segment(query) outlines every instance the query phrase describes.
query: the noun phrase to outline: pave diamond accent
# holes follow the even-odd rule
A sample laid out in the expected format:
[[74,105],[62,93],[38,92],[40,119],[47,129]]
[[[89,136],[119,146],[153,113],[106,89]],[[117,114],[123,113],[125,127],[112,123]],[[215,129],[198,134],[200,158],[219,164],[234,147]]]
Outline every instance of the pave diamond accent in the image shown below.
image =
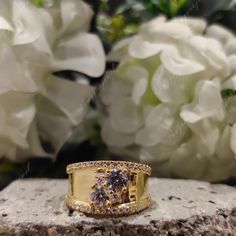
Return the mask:
[[143,199],[142,201],[131,203],[127,206],[112,207],[110,208],[102,207],[99,209],[95,209],[90,206],[87,204],[78,203],[78,202],[71,199],[70,198],[68,195],[65,199],[67,205],[71,208],[88,214],[109,215],[113,216],[113,215],[117,216],[124,215],[129,215],[141,211],[150,206],[151,202],[151,198]]
[[141,172],[145,174],[150,175],[151,173],[151,168],[147,165],[139,163],[130,162],[122,161],[92,161],[88,162],[82,162],[71,164],[67,166],[67,172],[68,174],[72,172],[73,172],[73,170],[84,168],[103,168],[105,167],[116,168],[118,165],[120,169],[120,167],[129,169],[130,172]]

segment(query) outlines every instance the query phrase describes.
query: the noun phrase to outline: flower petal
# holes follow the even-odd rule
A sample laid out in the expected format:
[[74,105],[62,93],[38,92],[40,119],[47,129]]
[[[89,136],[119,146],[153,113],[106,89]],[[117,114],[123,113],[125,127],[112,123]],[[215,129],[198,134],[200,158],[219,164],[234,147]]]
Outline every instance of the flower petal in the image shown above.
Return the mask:
[[55,57],[54,66],[55,70],[72,70],[81,72],[93,77],[101,76],[105,69],[105,56],[102,45],[99,39],[96,35],[85,33],[79,33],[81,34],[74,35],[66,38],[60,41],[55,49]]
[[189,39],[189,44],[191,48],[195,49],[194,51],[197,56],[197,54],[201,55],[202,59],[201,58],[202,64],[203,62],[205,66],[209,66],[212,68],[208,68],[208,75],[212,69],[214,73],[210,76],[221,76],[224,78],[230,75],[230,68],[229,61],[226,55],[222,46],[217,40],[200,36],[194,36]]
[[4,126],[2,126],[1,135],[17,145],[25,148],[29,146],[26,139],[31,123],[35,116],[36,111],[33,98],[33,95],[25,94],[14,92],[10,92],[4,94],[0,96],[0,106],[5,112],[5,117],[6,117]]
[[166,131],[165,129],[164,131],[165,126],[164,128],[156,126],[154,127],[145,127],[139,130],[138,131],[135,136],[135,143],[138,145],[145,147],[153,147],[159,143],[160,143],[163,136],[165,135]]
[[[50,42],[46,36],[52,36],[54,32],[53,31],[53,25],[52,18],[46,10],[38,8],[30,4],[26,1],[22,0],[13,0],[13,21],[15,28],[15,32],[13,40],[13,44],[16,45],[28,44],[35,43],[35,47],[36,47],[41,51],[51,54]],[[46,31],[49,31],[49,34],[45,35]]]
[[191,31],[195,34],[203,34],[205,29],[206,29],[207,24],[205,20],[203,19],[198,18],[184,17],[177,17],[179,18],[175,18],[171,21],[183,24],[189,27]]
[[130,96],[131,92],[131,83],[127,82],[128,81],[118,79],[115,75],[114,73],[109,73],[107,72],[105,76],[105,79],[101,87],[100,95],[103,103],[106,105],[111,105],[121,97],[124,98]]
[[195,148],[197,152],[198,153],[206,157],[210,157],[210,156],[215,154],[216,148],[219,141],[220,135],[220,131],[218,126],[217,128],[217,124],[212,121],[208,119],[205,119],[193,124],[188,124],[188,126],[192,131],[195,138],[195,143],[196,147]]
[[[167,104],[160,104],[152,109],[148,114],[145,121],[146,126],[151,127],[161,123],[167,118],[175,118],[178,111],[178,107],[169,105]],[[167,123],[169,123],[168,121]]]
[[194,139],[190,139],[187,143],[185,143],[178,147],[176,151],[174,152],[173,153],[170,159],[170,166],[172,173],[176,174],[180,177],[197,179],[201,179],[204,175],[207,170],[207,160],[201,155],[199,155],[195,149],[195,141]]
[[216,162],[217,160],[221,161],[233,160],[233,157],[234,159],[236,153],[233,153],[233,151],[231,147],[231,140],[233,140],[232,137],[231,138],[233,132],[231,131],[234,129],[229,126],[226,126],[224,130],[219,139],[219,141],[217,145],[216,150],[217,159],[216,158],[212,161]]
[[170,21],[162,23],[156,24],[153,19],[153,21],[150,22],[143,26],[141,33],[141,34],[145,35],[151,39],[156,39],[157,41],[162,38],[169,39],[180,40],[188,38],[192,33],[191,29],[186,25],[179,23],[181,22],[174,21]]
[[145,92],[147,88],[147,79],[145,78],[141,79],[139,79],[135,84],[132,91],[132,99],[135,104],[138,105],[140,104],[141,99],[145,93]]
[[89,5],[80,0],[61,0],[61,6],[60,4],[61,11],[61,15],[63,26],[63,33],[69,34],[75,32],[79,29],[82,31],[88,31],[90,24],[91,19],[93,15],[93,13]]
[[44,92],[44,96],[46,97],[60,109],[69,119],[74,125],[81,121],[85,110],[95,92],[94,88],[90,86],[81,84],[63,79],[58,78],[54,76],[49,76],[46,88]]
[[234,73],[235,75],[236,71],[236,55],[233,55],[229,57],[230,69],[231,67],[232,73]]
[[175,151],[176,147],[174,146],[167,145],[163,144],[159,144],[155,146],[150,148],[142,148],[140,154],[140,161],[148,163],[156,163],[158,164],[163,162],[168,161],[174,151]]
[[16,156],[17,154],[17,160],[24,160],[29,157],[31,156],[50,157],[55,157],[55,155],[50,154],[46,152],[43,148],[38,131],[37,125],[36,122],[36,118],[32,123],[31,127],[28,134],[28,139],[29,147],[27,148],[21,149],[23,148],[18,148],[17,151]]
[[121,80],[125,80],[130,82],[134,84],[135,83],[140,79],[144,79],[144,78],[148,79],[148,73],[147,69],[143,66],[140,66],[135,60],[131,59],[128,59],[120,63],[115,72],[115,75]]
[[135,138],[135,142],[139,145],[147,147],[152,147],[159,143],[167,144],[172,143],[170,144],[175,144],[180,142],[186,134],[187,128],[184,122],[177,116],[178,112],[177,107],[170,106],[163,104],[157,106],[150,111],[146,119],[145,126],[144,128],[138,131]]
[[231,131],[231,138],[230,145],[232,150],[235,155],[236,158],[236,124],[234,124]]
[[0,17],[0,30],[14,31],[12,26],[6,19],[1,16]]
[[156,17],[153,19],[147,22],[142,25],[141,24],[140,31],[141,32],[145,34],[146,32],[150,31],[150,27],[152,29],[154,27],[158,27],[158,25],[159,25],[166,22],[166,17],[163,15]]
[[143,124],[142,113],[140,109],[138,109],[130,98],[122,98],[113,103],[113,105],[109,108],[110,112],[111,124],[113,128],[114,129],[119,132],[123,132],[126,134],[132,133],[138,130],[142,125]]
[[211,37],[218,40],[219,41],[223,44],[224,44],[229,40],[234,37],[233,33],[219,25],[216,24],[212,24],[214,25],[209,26],[206,31],[206,36]]
[[222,88],[225,89],[231,89],[235,90],[236,88],[236,75],[234,75],[231,77],[222,84]]
[[205,66],[195,61],[190,60],[186,58],[183,58],[175,47],[172,46],[170,47],[165,48],[161,54],[161,61],[166,69],[172,73],[172,74],[181,76],[188,75],[189,75],[203,71],[205,68]]
[[167,46],[167,45],[163,43],[153,42],[152,42],[141,35],[140,36],[136,36],[132,42],[130,44],[128,49],[130,54],[132,57],[142,59],[147,58],[159,53],[163,49]]
[[123,147],[131,145],[133,142],[134,138],[132,134],[125,134],[114,130],[109,119],[106,119],[106,120],[102,122],[102,128],[101,135],[103,140],[106,144],[110,146]]
[[125,70],[127,77],[127,79],[132,82],[135,83],[138,81],[136,80],[143,79],[148,79],[148,72],[144,67],[137,65],[129,65],[131,66],[127,67],[126,72]]
[[187,101],[187,91],[189,87],[189,82],[191,82],[191,79],[185,80],[182,79],[170,74],[169,72],[165,70],[163,66],[160,66],[156,71],[153,76],[152,81],[152,88],[154,93],[161,101],[165,103],[178,104],[182,104],[182,103]]
[[56,154],[65,142],[72,134],[72,130],[73,132],[74,128],[68,118],[64,116],[59,113],[57,114],[52,114],[50,110],[46,111],[46,109],[43,111],[39,110],[37,113],[37,121],[39,132],[39,136],[46,142],[50,142],[48,143],[52,144],[53,149],[52,152]]
[[203,119],[210,117],[212,117],[216,119],[221,120],[224,118],[224,114],[223,103],[220,91],[220,85],[218,80],[211,81],[207,80],[205,81],[199,81],[196,88],[194,101],[190,104],[185,105],[182,107],[180,115],[182,119],[186,122],[191,123],[195,123]]
[[108,53],[107,58],[108,61],[119,61],[126,55],[128,51],[128,47],[131,42],[132,42],[133,38],[134,37],[128,37],[130,38],[126,38],[120,41],[116,44],[115,45],[110,53]]
[[227,107],[226,118],[227,118],[226,120],[228,124],[233,125],[235,122],[236,124],[236,97],[234,96],[235,97],[231,97],[227,99]]
[[184,40],[189,37],[192,33],[190,29],[185,25],[175,22],[171,22],[155,24],[155,20],[152,21],[154,22],[150,22],[151,26],[149,28],[149,23],[145,24],[142,29],[138,35],[134,37],[132,41],[129,46],[129,52],[131,56],[137,58],[142,59],[150,57],[155,55],[162,51],[165,48],[173,44],[176,44],[176,40]]
[[18,60],[12,49],[6,44],[2,44],[0,47],[0,69],[1,73],[0,88],[0,94],[2,94],[9,91],[18,91],[32,93],[37,91],[37,86],[33,79],[32,79],[30,73],[29,75],[28,67]]
[[2,106],[7,114],[7,122],[10,126],[14,127],[19,130],[23,136],[26,136],[28,132],[29,126],[31,123],[35,115],[36,110],[35,109],[34,100],[34,95],[32,94],[26,94],[15,92],[10,92],[0,96],[1,97],[0,106]]
[[234,36],[233,38],[228,40],[226,44],[225,46],[224,44],[224,46],[227,56],[235,55],[236,53],[236,39]]

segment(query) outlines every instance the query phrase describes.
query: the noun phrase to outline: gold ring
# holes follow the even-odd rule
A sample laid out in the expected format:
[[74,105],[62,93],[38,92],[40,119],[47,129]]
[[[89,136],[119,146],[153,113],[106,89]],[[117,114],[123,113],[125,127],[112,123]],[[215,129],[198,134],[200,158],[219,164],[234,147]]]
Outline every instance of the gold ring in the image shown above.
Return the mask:
[[65,202],[70,209],[76,210],[90,215],[109,216],[117,216],[134,214],[143,210],[149,206],[151,202],[151,198],[148,191],[148,183],[147,181],[148,177],[151,173],[151,168],[147,165],[138,163],[121,161],[91,161],[89,162],[82,162],[71,164],[67,166],[67,173],[69,176],[69,188],[67,196],[65,198]]

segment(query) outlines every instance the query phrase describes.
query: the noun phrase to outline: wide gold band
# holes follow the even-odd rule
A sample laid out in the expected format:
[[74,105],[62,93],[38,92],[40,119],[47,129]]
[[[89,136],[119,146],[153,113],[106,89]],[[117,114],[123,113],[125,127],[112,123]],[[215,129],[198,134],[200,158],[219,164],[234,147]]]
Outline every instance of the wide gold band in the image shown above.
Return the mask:
[[115,216],[132,214],[140,211],[148,207],[151,201],[148,189],[147,179],[151,172],[151,168],[144,164],[120,161],[93,161],[91,162],[83,162],[72,164],[67,166],[67,172],[69,175],[69,189],[65,201],[68,207],[91,215]]

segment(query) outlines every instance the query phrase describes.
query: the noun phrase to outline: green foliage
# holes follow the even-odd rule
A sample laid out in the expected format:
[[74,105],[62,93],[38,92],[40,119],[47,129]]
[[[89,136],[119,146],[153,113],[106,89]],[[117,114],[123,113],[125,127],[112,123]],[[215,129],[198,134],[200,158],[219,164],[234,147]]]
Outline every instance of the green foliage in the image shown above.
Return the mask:
[[46,0],[30,0],[32,3],[38,7],[44,7],[45,1]]
[[133,34],[136,33],[139,27],[141,19],[140,14],[138,14],[132,9],[133,5],[134,4],[125,4],[116,9],[115,13],[111,16],[110,17],[107,13],[109,9],[108,3],[106,0],[102,0],[104,1],[101,1],[100,9],[99,13],[97,17],[97,28],[104,42],[108,44],[112,44],[120,39]]
[[163,14],[170,18],[184,13],[187,9],[191,2],[191,0],[137,0],[126,0],[126,2],[117,8],[113,14],[109,15],[108,13],[110,9],[108,0],[102,0],[100,4],[99,11],[97,18],[97,25],[98,31],[104,42],[108,44],[112,44],[121,39],[136,33],[138,31],[140,24],[160,14]]
[[225,89],[221,91],[221,94],[222,98],[226,99],[227,98],[234,96],[236,96],[236,90],[229,89]]
[[154,16],[157,14],[161,13],[169,17],[173,17],[180,14],[184,14],[184,13],[187,9],[189,6],[191,2],[190,0],[137,0],[140,2],[144,5],[146,10],[152,15]]

